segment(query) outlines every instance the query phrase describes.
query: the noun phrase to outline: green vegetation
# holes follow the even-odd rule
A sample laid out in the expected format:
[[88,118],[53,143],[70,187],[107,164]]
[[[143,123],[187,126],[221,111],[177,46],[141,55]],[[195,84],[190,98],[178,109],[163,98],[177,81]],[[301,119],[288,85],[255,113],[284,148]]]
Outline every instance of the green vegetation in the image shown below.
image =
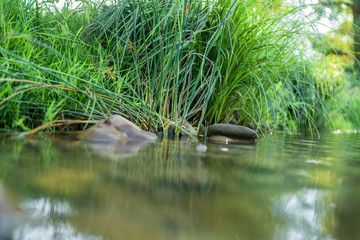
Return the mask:
[[[264,131],[279,129],[290,131],[306,129],[312,131],[321,127],[334,128],[332,112],[327,106],[337,92],[345,90],[323,73],[323,66],[317,64],[317,60],[307,57],[304,39],[308,28],[304,24],[292,22],[292,16],[297,14],[297,9],[290,10],[277,3],[257,0],[239,1],[220,0],[216,1],[130,1],[122,0],[111,4],[84,2],[75,10],[65,7],[60,10],[48,7],[53,5],[50,1],[1,0],[0,8],[0,129],[19,129],[28,130],[42,125],[55,127],[69,123],[81,123],[80,129],[90,121],[101,119],[112,113],[123,115],[145,129],[160,130],[166,120],[186,119],[196,124],[233,121]],[[349,121],[358,124],[360,111],[344,109]],[[84,120],[71,122],[60,122],[55,120]],[[360,101],[356,98],[353,105]]]
[[313,8],[313,10],[318,18],[323,17],[325,12],[330,13],[329,19],[336,22],[337,27],[335,27],[319,37],[314,36],[313,40],[313,48],[323,52],[324,56],[321,59],[320,69],[325,69],[328,71],[319,71],[317,76],[323,79],[322,82],[328,82],[329,87],[325,103],[329,114],[329,120],[324,119],[320,119],[321,124],[326,128],[347,130],[359,128],[360,124],[360,105],[359,59],[359,23],[358,1],[353,1],[343,4],[336,0],[332,1],[319,1],[319,5]]

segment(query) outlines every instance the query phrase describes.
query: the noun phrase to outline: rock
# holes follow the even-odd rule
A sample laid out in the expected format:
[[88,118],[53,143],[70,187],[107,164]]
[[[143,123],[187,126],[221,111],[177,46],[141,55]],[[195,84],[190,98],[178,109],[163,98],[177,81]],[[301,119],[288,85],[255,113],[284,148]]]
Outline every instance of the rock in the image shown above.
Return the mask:
[[[177,125],[183,124],[181,125],[180,136],[188,136],[188,134],[191,134],[193,136],[197,135],[196,134],[196,131],[189,122],[185,121],[187,120],[183,121],[180,117],[177,122]],[[173,137],[175,134],[175,127],[174,122],[169,122],[167,126],[168,137]]]
[[[189,122],[185,121],[184,121],[182,125],[182,127],[184,127],[187,132],[194,136],[195,136],[197,131],[194,129],[194,128]],[[189,135],[183,131],[181,132],[184,133],[187,135]]]
[[215,124],[208,127],[207,136],[209,137],[217,135],[219,136],[223,136],[231,138],[249,140],[254,140],[258,137],[257,133],[253,130],[247,127],[230,124]]
[[149,141],[153,141],[157,139],[156,135],[150,132],[144,131],[128,120],[118,115],[112,115],[107,119],[102,121],[90,128],[80,133],[78,137],[83,140],[94,142],[114,142],[120,140],[126,140]]

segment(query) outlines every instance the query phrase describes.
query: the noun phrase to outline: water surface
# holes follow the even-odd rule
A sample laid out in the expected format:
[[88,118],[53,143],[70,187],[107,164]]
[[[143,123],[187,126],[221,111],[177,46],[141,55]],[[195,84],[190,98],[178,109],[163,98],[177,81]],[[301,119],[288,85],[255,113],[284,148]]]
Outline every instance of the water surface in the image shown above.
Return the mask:
[[71,135],[46,135],[23,140],[17,140],[8,135],[0,135],[0,239],[27,239],[32,240],[71,239],[208,239],[272,239],[276,240],[346,239],[360,239],[360,134],[322,135],[320,140],[304,137],[280,134],[260,138],[255,145],[207,144],[207,152],[196,152],[196,142],[163,140],[153,144],[141,144],[132,142],[112,144],[91,144],[78,141]]

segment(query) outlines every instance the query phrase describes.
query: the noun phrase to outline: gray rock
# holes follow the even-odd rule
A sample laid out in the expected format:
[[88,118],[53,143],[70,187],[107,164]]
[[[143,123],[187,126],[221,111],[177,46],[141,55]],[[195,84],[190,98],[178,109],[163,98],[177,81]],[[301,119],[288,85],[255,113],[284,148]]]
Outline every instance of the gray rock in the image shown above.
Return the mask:
[[211,137],[212,136],[218,135],[219,136],[223,136],[231,138],[242,139],[251,139],[255,140],[258,136],[256,132],[253,130],[247,127],[230,124],[215,124],[208,127],[207,136]]
[[186,128],[184,129],[192,135],[195,136],[196,134],[196,130],[194,128],[189,122],[185,121],[184,121],[182,125],[182,126]]
[[[189,134],[193,136],[197,135],[196,134],[196,131],[192,126],[190,123],[185,120],[183,121],[180,117],[177,122],[177,125],[181,126],[180,132],[180,136],[188,136]],[[167,131],[168,133],[168,137],[173,137],[175,134],[175,124],[176,123],[172,122],[167,123],[169,124]]]
[[97,124],[90,128],[80,133],[78,137],[83,140],[94,142],[114,142],[120,140],[126,140],[149,141],[153,141],[157,139],[156,135],[150,132],[144,131],[128,120],[118,115],[111,115],[108,119],[101,121]]

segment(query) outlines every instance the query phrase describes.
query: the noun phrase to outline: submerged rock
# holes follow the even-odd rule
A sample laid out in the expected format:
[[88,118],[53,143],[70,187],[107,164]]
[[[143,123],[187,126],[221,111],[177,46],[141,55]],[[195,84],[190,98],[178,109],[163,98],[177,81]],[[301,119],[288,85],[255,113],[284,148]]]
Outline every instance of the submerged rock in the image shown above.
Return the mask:
[[254,140],[258,137],[257,133],[253,130],[247,127],[230,124],[215,124],[208,127],[207,135],[208,137],[217,136],[224,136],[230,138],[246,140]]
[[80,133],[78,137],[83,140],[94,142],[114,142],[120,140],[126,140],[149,141],[153,141],[157,139],[157,136],[153,133],[142,130],[134,124],[128,120],[118,115],[112,115],[107,119],[102,121],[90,128]]

